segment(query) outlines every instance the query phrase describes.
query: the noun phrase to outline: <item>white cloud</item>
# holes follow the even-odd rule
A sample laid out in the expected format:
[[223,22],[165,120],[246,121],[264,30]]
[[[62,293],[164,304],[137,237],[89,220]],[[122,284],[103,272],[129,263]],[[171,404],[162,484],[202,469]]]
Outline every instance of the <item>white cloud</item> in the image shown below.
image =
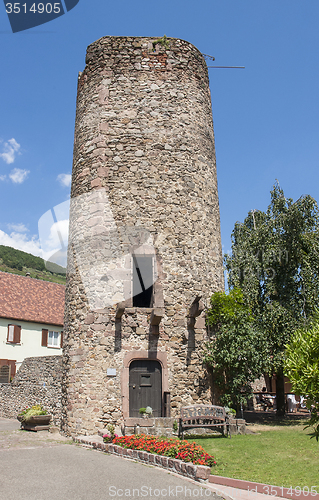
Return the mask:
[[44,248],[42,247],[44,259],[49,261],[54,262],[66,268],[67,262],[67,249],[68,235],[69,219],[66,220],[61,220],[55,223],[51,226],[49,236],[46,241]]
[[69,211],[70,201],[68,200],[56,206],[42,215],[38,222],[39,235],[44,259],[49,260],[65,267],[66,267],[68,240]]
[[13,169],[9,175],[9,176],[13,183],[17,183],[19,184],[23,183],[26,178],[30,172],[30,171],[16,168],[14,169]]
[[28,229],[23,223],[19,223],[17,224],[7,224],[8,228],[12,231],[18,233],[23,233],[28,231]]
[[57,176],[57,180],[60,182],[61,186],[66,187],[70,187],[71,183],[71,175],[69,174],[60,174]]
[[61,220],[55,223],[51,226],[49,235],[46,241],[46,244],[44,248],[49,252],[58,251],[62,245],[67,247],[68,235],[69,219],[65,220]]
[[16,140],[13,138],[4,143],[3,147],[3,151],[4,152],[0,153],[0,157],[8,164],[12,164],[15,160],[16,153],[17,154],[19,154],[20,144],[18,144]]
[[[9,235],[0,229],[0,245],[8,246],[40,257],[47,261],[55,262],[66,268],[68,232],[68,220],[63,220],[52,224],[52,226],[48,227],[47,236],[44,241],[39,239],[36,235],[29,237],[23,231],[29,231],[23,224],[8,224],[8,227],[14,229]],[[63,241],[62,248],[61,247],[61,237]]]
[[0,181],[2,181],[6,180],[7,176],[6,178],[6,175],[1,175],[0,177]]
[[9,235],[6,233],[0,230],[0,244],[3,245],[12,247],[18,250],[24,251],[33,255],[43,257],[43,253],[38,239],[35,235],[29,240],[26,235],[18,232],[13,232]]

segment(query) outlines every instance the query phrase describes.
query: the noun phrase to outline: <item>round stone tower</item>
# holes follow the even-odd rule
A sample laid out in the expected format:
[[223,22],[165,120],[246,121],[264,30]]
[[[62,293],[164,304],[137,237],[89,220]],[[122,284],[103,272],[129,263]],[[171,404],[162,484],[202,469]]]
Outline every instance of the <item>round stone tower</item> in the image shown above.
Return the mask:
[[213,125],[207,66],[201,53],[190,43],[174,38],[104,37],[88,46],[85,70],[79,74],[72,181],[68,267],[64,339],[63,428],[67,434],[92,434],[112,423],[132,430],[138,421],[140,408],[152,407],[153,417],[177,417],[181,406],[212,401],[209,375],[202,364],[202,349],[207,336],[205,325],[205,309],[213,292],[223,289],[223,275]]

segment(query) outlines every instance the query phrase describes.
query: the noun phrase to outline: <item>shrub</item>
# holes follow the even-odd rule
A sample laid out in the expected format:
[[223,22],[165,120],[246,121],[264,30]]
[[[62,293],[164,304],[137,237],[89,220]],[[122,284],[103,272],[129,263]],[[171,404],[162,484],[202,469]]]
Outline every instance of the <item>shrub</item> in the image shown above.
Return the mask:
[[311,410],[311,417],[309,425],[314,427],[314,437],[319,441],[319,317],[317,312],[315,317],[309,327],[297,330],[293,336],[290,343],[287,347],[286,351],[285,368],[286,373],[292,384],[292,388],[295,393],[305,397],[308,409]]

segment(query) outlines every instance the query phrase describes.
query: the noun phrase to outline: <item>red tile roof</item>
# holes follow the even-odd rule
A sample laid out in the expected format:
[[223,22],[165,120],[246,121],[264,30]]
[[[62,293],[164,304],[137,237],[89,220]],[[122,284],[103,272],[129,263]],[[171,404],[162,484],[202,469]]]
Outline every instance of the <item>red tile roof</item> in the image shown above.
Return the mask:
[[65,286],[60,284],[40,280],[29,277],[0,272],[0,317],[63,326],[63,322],[65,298]]

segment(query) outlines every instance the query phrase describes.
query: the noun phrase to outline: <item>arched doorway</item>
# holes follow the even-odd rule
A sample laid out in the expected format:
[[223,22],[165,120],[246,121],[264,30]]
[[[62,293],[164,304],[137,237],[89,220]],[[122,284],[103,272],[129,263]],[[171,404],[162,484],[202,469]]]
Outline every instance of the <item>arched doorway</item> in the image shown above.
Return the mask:
[[139,409],[148,406],[152,408],[154,417],[162,417],[162,370],[161,365],[157,360],[143,359],[139,359],[131,362],[129,369],[129,417],[140,417]]

